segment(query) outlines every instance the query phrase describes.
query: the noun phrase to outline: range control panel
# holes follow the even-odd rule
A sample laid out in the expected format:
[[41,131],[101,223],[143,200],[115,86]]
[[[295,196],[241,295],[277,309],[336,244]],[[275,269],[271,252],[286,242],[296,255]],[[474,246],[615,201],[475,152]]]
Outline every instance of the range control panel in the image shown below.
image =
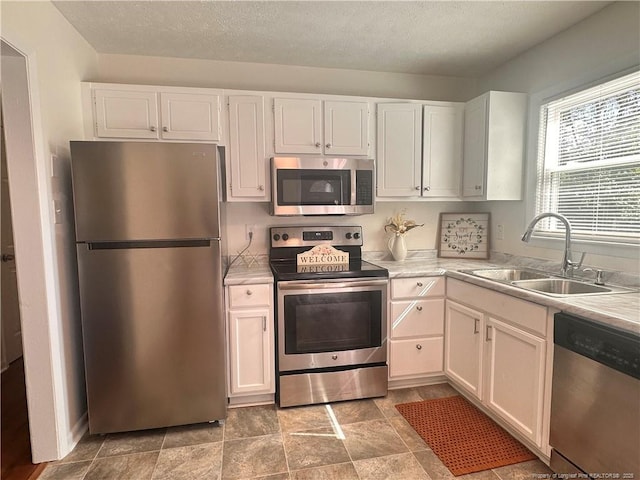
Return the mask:
[[270,230],[271,242],[271,248],[294,247],[308,246],[311,247],[321,244],[329,244],[335,246],[362,246],[363,242],[362,233],[362,227],[358,226],[287,226],[283,227],[272,227]]

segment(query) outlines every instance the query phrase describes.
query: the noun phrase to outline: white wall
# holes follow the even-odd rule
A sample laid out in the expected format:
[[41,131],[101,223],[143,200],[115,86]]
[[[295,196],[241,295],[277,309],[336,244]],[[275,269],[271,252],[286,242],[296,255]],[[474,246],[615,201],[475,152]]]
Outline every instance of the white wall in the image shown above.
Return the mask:
[[472,96],[476,80],[467,78],[376,72],[336,69],[203,60],[125,55],[101,54],[99,58],[99,75],[88,80],[99,82],[132,83],[172,86],[199,87],[328,94],[449,101],[466,101]]
[[[501,224],[506,228],[504,241],[494,241],[493,249],[501,252],[561,261],[562,255],[562,241],[549,248],[522,243],[520,237],[532,215],[530,206],[535,198],[535,173],[537,130],[537,108],[531,108],[541,99],[597,80],[638,65],[640,61],[640,2],[616,2],[571,28],[542,43],[479,79],[477,94],[489,90],[501,90],[527,92],[530,96],[529,131],[527,160],[528,180],[526,184],[526,202],[492,202],[487,205],[492,214],[492,227],[495,232],[496,225]],[[589,253],[584,263],[605,269],[636,273],[640,271],[638,248],[622,253],[622,249],[613,250],[606,255]],[[580,253],[583,247],[578,244],[573,251]]]
[[[0,3],[2,39],[27,57],[27,62],[35,153],[32,181],[10,187],[16,234],[16,257],[38,256],[38,252],[20,251],[18,235],[40,237],[45,251],[43,256],[45,275],[52,280],[46,286],[46,311],[32,321],[41,327],[34,331],[32,324],[26,329],[24,339],[27,390],[34,462],[40,462],[60,458],[70,451],[79,434],[83,434],[86,406],[74,238],[69,160],[69,140],[83,136],[80,90],[80,82],[97,72],[97,54],[50,2],[20,2],[4,1]],[[54,198],[62,209],[62,222],[54,225],[52,211]],[[29,312],[32,305],[25,304],[27,286],[21,284],[21,308]],[[7,158],[10,165],[18,166],[17,162],[30,160],[26,158]],[[44,406],[41,399],[54,399]],[[57,154],[57,161],[52,163],[51,154]],[[18,262],[18,275],[20,283],[21,270]],[[22,318],[23,324],[32,319]],[[35,205],[32,210],[27,205]]]

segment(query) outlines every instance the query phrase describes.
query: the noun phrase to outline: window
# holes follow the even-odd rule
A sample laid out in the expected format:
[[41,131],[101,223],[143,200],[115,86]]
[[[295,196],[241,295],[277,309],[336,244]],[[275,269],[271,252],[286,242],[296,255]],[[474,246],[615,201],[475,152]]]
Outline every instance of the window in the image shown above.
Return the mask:
[[[537,183],[536,214],[551,211],[564,215],[569,219],[576,237],[600,241],[637,244],[640,239],[640,71],[611,81],[543,104],[541,108]],[[545,233],[559,233],[564,231],[563,225],[554,218],[539,222],[538,228]]]

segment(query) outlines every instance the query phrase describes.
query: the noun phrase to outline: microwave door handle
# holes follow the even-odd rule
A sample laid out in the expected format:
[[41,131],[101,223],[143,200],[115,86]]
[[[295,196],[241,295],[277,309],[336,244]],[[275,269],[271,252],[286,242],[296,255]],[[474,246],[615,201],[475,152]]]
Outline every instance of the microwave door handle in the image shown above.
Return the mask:
[[356,195],[357,185],[357,170],[355,169],[351,169],[350,172],[351,189],[350,194],[350,205],[355,206],[356,204],[357,199]]

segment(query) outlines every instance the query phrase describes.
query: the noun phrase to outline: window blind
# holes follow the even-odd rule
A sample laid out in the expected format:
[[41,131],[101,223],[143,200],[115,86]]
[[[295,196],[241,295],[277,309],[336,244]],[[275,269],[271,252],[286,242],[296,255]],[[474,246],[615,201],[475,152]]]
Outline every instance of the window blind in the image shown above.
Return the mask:
[[[538,168],[536,213],[550,211],[562,214],[569,219],[575,233],[611,241],[626,241],[640,238],[640,71],[547,103],[541,107],[540,130],[538,149]],[[553,218],[539,224],[540,230],[549,232],[564,231],[563,226]]]

